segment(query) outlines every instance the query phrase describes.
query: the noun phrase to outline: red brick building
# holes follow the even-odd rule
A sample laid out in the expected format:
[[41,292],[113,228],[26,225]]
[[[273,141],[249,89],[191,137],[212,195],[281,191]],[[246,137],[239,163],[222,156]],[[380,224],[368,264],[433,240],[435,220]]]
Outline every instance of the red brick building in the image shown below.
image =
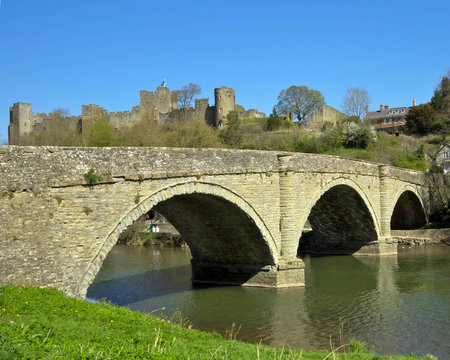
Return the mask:
[[[380,110],[376,111],[368,111],[368,107],[366,113],[365,121],[372,124],[376,130],[382,130],[391,133],[397,134],[403,132],[404,125],[406,124],[405,118],[411,107],[404,107],[390,108],[389,105],[380,105]],[[416,106],[416,102],[414,99],[412,107]]]

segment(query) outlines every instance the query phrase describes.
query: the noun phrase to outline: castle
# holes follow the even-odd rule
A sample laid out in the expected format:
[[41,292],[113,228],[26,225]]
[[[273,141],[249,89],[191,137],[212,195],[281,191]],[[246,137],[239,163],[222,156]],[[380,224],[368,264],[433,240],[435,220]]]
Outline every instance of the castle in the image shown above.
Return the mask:
[[[63,117],[66,124],[77,133],[88,135],[93,124],[98,121],[107,121],[116,129],[132,126],[142,121],[153,121],[163,123],[168,123],[176,121],[204,121],[211,126],[220,127],[226,126],[228,114],[232,111],[236,111],[240,118],[257,118],[265,117],[265,114],[255,109],[246,110],[240,105],[236,104],[235,97],[235,91],[231,88],[223,86],[214,90],[215,105],[210,106],[208,98],[195,99],[195,108],[179,109],[177,101],[177,93],[166,87],[159,87],[153,92],[141,90],[139,105],[133,107],[130,111],[110,112],[96,104],[82,105],[80,116],[67,116]],[[40,131],[49,126],[50,120],[59,114],[32,113],[32,104],[18,102],[10,107],[10,123],[8,129],[8,138],[9,144],[20,144],[23,137]]]

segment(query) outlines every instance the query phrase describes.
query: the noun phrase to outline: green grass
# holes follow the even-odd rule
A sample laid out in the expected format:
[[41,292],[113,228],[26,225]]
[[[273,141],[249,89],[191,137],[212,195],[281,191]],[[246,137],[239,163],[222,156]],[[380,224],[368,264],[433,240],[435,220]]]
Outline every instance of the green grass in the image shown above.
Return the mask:
[[401,357],[391,357],[377,356],[368,352],[364,347],[354,342],[351,347],[355,352],[351,352],[349,347],[342,347],[346,352],[337,354],[326,351],[292,351],[288,349],[276,349],[261,345],[248,344],[233,340],[226,340],[217,334],[182,328],[159,318],[102,303],[94,303],[68,297],[55,290],[13,286],[0,287],[0,359],[190,359],[348,359],[418,359],[412,355]]

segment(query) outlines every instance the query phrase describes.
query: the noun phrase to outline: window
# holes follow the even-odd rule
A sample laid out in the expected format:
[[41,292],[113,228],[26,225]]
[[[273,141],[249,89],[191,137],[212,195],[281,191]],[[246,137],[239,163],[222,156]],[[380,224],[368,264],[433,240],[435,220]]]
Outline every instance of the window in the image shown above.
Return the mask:
[[392,119],[389,119],[389,124],[392,124]]
[[444,155],[444,159],[450,159],[450,152],[445,152]]
[[377,120],[374,120],[373,123],[374,127],[375,126],[378,124]]
[[383,120],[383,125],[386,125],[386,119]]

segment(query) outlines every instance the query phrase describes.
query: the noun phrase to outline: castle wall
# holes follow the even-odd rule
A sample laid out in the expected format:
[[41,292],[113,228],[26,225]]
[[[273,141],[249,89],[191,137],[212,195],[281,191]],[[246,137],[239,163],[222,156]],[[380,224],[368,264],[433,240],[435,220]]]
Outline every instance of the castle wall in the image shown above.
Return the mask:
[[[65,124],[75,131],[85,136],[89,135],[90,130],[95,122],[102,121],[108,122],[116,129],[135,125],[141,121],[152,121],[164,124],[177,121],[203,121],[212,126],[226,126],[227,114],[231,111],[238,110],[240,118],[265,117],[265,114],[255,109],[246,110],[241,106],[237,106],[235,102],[235,93],[233,89],[225,86],[215,89],[215,106],[210,106],[208,98],[195,99],[195,107],[188,109],[178,109],[176,92],[164,87],[158,87],[155,92],[140,90],[140,102],[138,106],[133,107],[131,111],[113,112],[109,113],[106,109],[94,104],[82,105],[81,116],[64,117]],[[27,134],[44,130],[55,125],[52,119],[59,119],[59,113],[38,113],[33,115],[31,104],[21,103],[16,103],[10,109],[9,144],[19,144],[21,138]]]
[[108,111],[103,108],[99,106],[94,104],[88,105],[82,105],[82,122],[81,129],[83,135],[89,135],[90,130],[94,123],[98,121],[108,121],[109,118]]
[[334,125],[340,119],[347,117],[346,115],[335,109],[326,105],[318,107],[308,119],[306,126],[307,129],[315,130],[320,131],[325,123],[331,123]]
[[70,131],[79,132],[81,128],[81,123],[82,119],[81,116],[70,116],[62,117],[57,113],[48,113],[50,114],[42,113],[35,113],[34,116],[34,120],[33,125],[32,132],[36,132],[48,129],[49,126],[54,126],[54,122],[51,121],[60,119],[63,120],[64,125],[68,127]]
[[182,121],[187,122],[199,121],[203,121],[210,125],[214,125],[215,117],[215,112],[214,107],[209,107],[209,98],[202,98],[200,99],[195,99],[195,108],[184,109],[180,109],[174,110],[168,114],[162,114],[161,123],[174,122]]
[[140,115],[139,108],[138,106],[134,106],[131,111],[115,112],[113,112],[109,113],[109,121],[112,126],[117,129],[124,126],[129,126],[136,125],[141,119]]
[[257,110],[258,109],[250,109],[248,110],[243,112],[239,114],[239,118],[243,119],[246,118],[265,118],[266,116],[266,114]]

